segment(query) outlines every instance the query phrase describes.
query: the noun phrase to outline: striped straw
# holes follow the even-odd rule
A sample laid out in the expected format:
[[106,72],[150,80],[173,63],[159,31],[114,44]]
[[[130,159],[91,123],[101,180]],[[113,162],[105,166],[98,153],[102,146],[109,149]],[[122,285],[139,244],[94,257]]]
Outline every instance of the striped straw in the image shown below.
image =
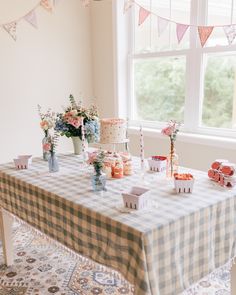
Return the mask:
[[142,125],[140,125],[140,155],[141,165],[141,169],[144,170],[144,141],[143,132]]
[[82,139],[82,150],[83,156],[86,151],[85,136],[84,119],[83,118],[82,123],[81,129]]

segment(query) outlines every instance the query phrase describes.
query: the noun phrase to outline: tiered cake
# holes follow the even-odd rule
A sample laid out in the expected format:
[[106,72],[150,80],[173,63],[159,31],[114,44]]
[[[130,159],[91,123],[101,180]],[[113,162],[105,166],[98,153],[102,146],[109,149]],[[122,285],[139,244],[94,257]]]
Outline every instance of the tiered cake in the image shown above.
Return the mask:
[[126,120],[122,119],[114,118],[107,118],[105,119],[101,119],[100,122],[100,143],[104,144],[108,144],[123,143],[127,142],[126,134],[127,130]]

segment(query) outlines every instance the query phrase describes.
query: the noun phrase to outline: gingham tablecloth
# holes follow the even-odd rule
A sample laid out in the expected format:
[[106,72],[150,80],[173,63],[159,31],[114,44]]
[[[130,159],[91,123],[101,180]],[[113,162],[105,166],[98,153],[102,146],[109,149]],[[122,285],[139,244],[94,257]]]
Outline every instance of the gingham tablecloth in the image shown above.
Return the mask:
[[[176,195],[173,189],[173,181],[167,180],[164,176],[157,173],[151,173],[147,175],[146,180],[150,189],[149,198],[158,204],[158,208],[150,209],[132,214],[120,212],[117,207],[122,206],[121,192],[129,190],[133,185],[142,185],[142,180],[138,171],[132,176],[119,180],[108,180],[107,185],[108,191],[102,194],[92,192],[91,187],[91,172],[81,167],[78,157],[71,155],[63,155],[59,157],[61,172],[49,174],[47,163],[37,158],[33,160],[33,166],[28,170],[16,171],[12,163],[0,165],[0,206],[47,235],[71,249],[96,261],[121,272],[127,280],[135,286],[135,295],[174,295],[178,294],[216,268],[221,266],[234,257],[236,252],[236,202],[235,191],[221,188],[208,180],[206,173],[188,170],[194,174],[196,179],[193,194]],[[139,160],[134,160],[138,166]]]

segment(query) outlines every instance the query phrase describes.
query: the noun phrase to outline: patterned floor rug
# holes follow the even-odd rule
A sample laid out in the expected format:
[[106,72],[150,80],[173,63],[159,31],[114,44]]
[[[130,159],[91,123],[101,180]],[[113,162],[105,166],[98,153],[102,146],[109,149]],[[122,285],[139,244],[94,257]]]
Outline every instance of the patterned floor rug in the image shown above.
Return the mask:
[[[31,231],[26,227],[15,223],[14,230],[14,242],[15,256],[14,266],[10,267],[6,267],[3,263],[2,247],[0,250],[0,295],[50,295],[54,294],[59,295],[110,295],[133,294],[133,287],[124,280],[120,280],[113,276],[111,271],[98,264],[91,264],[89,260],[81,257],[76,260],[67,255],[61,250],[54,247],[39,236],[33,235]],[[196,285],[182,294],[184,295],[230,295],[230,278],[229,265],[226,265],[202,280]]]

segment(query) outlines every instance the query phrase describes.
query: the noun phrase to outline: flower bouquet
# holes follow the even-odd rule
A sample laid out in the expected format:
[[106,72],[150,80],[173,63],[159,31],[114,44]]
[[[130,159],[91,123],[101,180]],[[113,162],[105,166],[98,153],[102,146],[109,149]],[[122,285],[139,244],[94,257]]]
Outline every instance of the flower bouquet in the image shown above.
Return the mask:
[[102,170],[104,166],[105,154],[102,150],[101,152],[91,154],[90,159],[89,157],[88,163],[93,165],[95,173],[92,177],[92,182],[93,190],[96,191],[106,191],[106,176],[102,171]]
[[174,145],[179,131],[180,123],[172,120],[168,123],[168,126],[163,129],[162,130],[162,134],[169,137],[171,145],[170,150],[170,154],[168,158],[168,165],[167,174],[168,176],[173,177],[175,172],[176,174],[178,171],[178,156],[175,151],[175,147]]
[[70,106],[66,108],[64,112],[57,115],[55,130],[59,132],[63,137],[64,135],[69,138],[72,138],[74,146],[75,154],[80,154],[82,149],[82,141],[83,137],[82,130],[82,123],[84,126],[84,132],[85,140],[89,143],[97,142],[99,139],[99,126],[98,113],[97,108],[93,105],[88,108],[83,107],[81,102],[77,103],[72,95],[70,95]]
[[54,129],[56,121],[56,114],[50,109],[48,109],[46,113],[43,113],[40,105],[38,105],[38,113],[41,120],[40,122],[40,126],[44,133],[44,137],[42,141],[43,154],[43,158],[46,162],[48,160],[49,152],[44,149],[44,144],[46,144],[48,140],[47,138],[49,135],[49,131],[52,129]]
[[58,143],[59,137],[59,133],[57,132],[56,131],[54,135],[50,135],[47,137],[47,141],[44,145],[44,148],[49,154],[48,162],[49,166],[49,172],[58,172],[59,170],[59,166],[58,161],[56,155],[56,148]]

